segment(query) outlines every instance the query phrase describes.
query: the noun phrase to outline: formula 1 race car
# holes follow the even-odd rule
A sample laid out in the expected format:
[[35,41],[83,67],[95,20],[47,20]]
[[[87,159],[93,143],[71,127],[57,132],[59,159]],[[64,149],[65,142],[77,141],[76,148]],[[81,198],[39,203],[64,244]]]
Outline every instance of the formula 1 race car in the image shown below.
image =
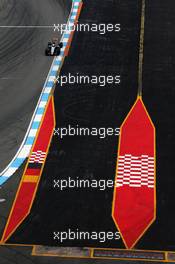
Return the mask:
[[63,48],[63,44],[62,42],[58,43],[58,39],[55,38],[51,41],[53,42],[48,42],[48,45],[45,51],[45,55],[48,56],[58,56],[60,53],[62,46]]

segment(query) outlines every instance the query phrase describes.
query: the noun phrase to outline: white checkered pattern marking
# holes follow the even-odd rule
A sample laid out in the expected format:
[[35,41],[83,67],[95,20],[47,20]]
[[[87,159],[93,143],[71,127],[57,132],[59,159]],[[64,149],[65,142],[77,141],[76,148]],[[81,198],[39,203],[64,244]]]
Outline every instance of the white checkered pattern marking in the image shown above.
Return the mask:
[[146,186],[149,188],[154,188],[154,171],[155,173],[154,164],[154,157],[151,157],[147,155],[135,156],[130,155],[132,154],[126,154],[123,156],[119,156],[118,162],[117,175],[117,187],[122,187],[120,186],[128,185],[131,187],[139,187]]
[[35,152],[32,152],[29,159],[29,163],[36,163],[34,162],[39,163],[43,163],[45,159],[46,155],[46,152],[41,152],[43,151],[39,150]]

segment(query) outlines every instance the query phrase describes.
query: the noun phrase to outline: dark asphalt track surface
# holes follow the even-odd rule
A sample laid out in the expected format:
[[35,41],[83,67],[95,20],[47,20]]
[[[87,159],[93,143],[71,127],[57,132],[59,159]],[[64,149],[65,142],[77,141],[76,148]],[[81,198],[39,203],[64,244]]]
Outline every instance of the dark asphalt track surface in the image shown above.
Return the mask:
[[[103,88],[90,85],[79,85],[59,87],[55,90],[55,99],[57,127],[63,127],[68,125],[84,127],[119,127],[124,119],[135,100],[137,94],[138,56],[138,49],[140,26],[140,1],[128,0],[119,2],[112,1],[86,0],[80,19],[80,23],[91,22],[121,23],[123,30],[119,33],[107,33],[111,35],[101,36],[95,32],[76,33],[70,53],[62,69],[62,74],[74,73],[85,74],[121,74],[122,82],[119,87],[107,85]],[[117,137],[99,139],[95,137],[66,137],[62,140],[54,135],[37,194],[31,213],[8,241],[14,243],[56,245],[60,242],[53,240],[52,231],[64,231],[68,229],[86,231],[116,231],[111,215],[112,190],[103,191],[75,189],[62,192],[53,189],[53,179],[75,178],[114,179],[116,162],[117,144]],[[162,3],[160,0],[148,1],[146,3],[146,13],[143,88],[143,99],[155,124],[157,132],[157,195],[158,199],[157,220],[149,229],[137,245],[137,249],[175,250],[175,232],[174,228],[175,216],[174,210],[172,210],[175,199],[174,192],[174,178],[172,174],[174,170],[173,154],[174,148],[174,133],[172,124],[174,120],[173,110],[175,98],[175,81],[174,74],[175,70],[174,57],[174,35],[173,31],[175,20],[173,9],[175,3],[171,0]],[[61,246],[92,246],[101,247],[101,243],[92,241],[65,241]],[[124,247],[121,241],[107,241],[103,247]],[[94,14],[92,10],[99,10]]]
[[[88,23],[98,23],[114,24],[121,23],[122,29],[120,33],[113,32],[109,32],[105,35],[100,35],[99,32],[76,32],[70,52],[62,68],[61,74],[66,76],[69,72],[75,76],[77,72],[81,75],[121,75],[121,85],[108,84],[104,87],[90,84],[85,85],[77,84],[71,86],[67,84],[62,87],[57,86],[54,96],[55,100],[56,122],[56,127],[66,127],[70,124],[73,126],[79,125],[79,127],[107,127],[120,127],[122,122],[132,106],[137,96],[138,60],[141,8],[141,2],[134,0],[117,1],[85,0],[79,22],[83,24]],[[102,232],[103,231],[115,233],[117,230],[111,217],[113,188],[101,191],[94,189],[69,189],[61,193],[58,189],[53,189],[53,179],[64,179],[70,177],[75,179],[79,177],[82,179],[114,179],[115,173],[118,137],[114,136],[103,139],[96,137],[70,137],[68,136],[61,140],[58,136],[54,136],[51,145],[46,163],[39,186],[37,194],[31,213],[10,238],[8,242],[11,243],[62,246],[92,247],[115,248],[124,247],[121,240],[117,241],[113,240],[102,243],[92,240],[88,241],[70,240],[60,244],[59,241],[53,239],[53,231],[65,231],[69,229],[73,230]]]
[[[158,0],[146,0],[146,15],[143,88],[143,98],[157,129],[157,173],[158,215],[157,222],[150,230],[141,242],[141,246],[145,244],[151,248],[168,246],[170,250],[174,250],[174,224],[175,220],[174,211],[174,179],[173,174],[175,163],[173,162],[174,140],[173,122],[174,122],[173,107],[175,99],[175,81],[174,77],[175,65],[174,43],[175,39],[174,30],[175,21],[174,10],[175,5],[173,0],[162,1]],[[120,56],[112,58],[112,67],[119,59],[118,66],[124,77],[124,82],[119,93],[113,89],[93,89],[85,87],[80,91],[80,87],[71,90],[66,87],[55,90],[55,101],[61,103],[56,105],[57,126],[62,126],[66,124],[79,124],[91,126],[95,124],[112,125],[110,124],[120,125],[133,102],[137,92],[137,71],[138,39],[140,7],[137,1],[121,1],[117,14],[120,22],[124,21],[124,25],[130,25],[119,39],[113,39],[109,45],[115,41],[115,48]],[[73,170],[75,177],[79,174],[87,176],[91,167],[94,174],[98,175],[99,170],[110,177],[115,169],[110,165],[115,163],[116,156],[116,138],[107,139],[104,144],[100,141],[85,139],[80,141],[79,138],[71,140],[66,138],[60,144],[60,140],[54,138],[50,150],[42,181],[39,188],[37,197],[30,216],[12,237],[13,241],[24,239],[28,241],[46,241],[51,230],[46,230],[47,221],[51,224],[51,228],[56,227],[52,214],[53,208],[61,209],[64,216],[60,215],[64,220],[63,224],[73,215],[71,222],[77,214],[77,209],[72,208],[74,202],[70,205],[71,210],[63,211],[65,207],[63,203],[64,195],[58,197],[51,189],[51,182],[54,177],[69,175]],[[61,72],[78,71],[86,61],[88,65],[99,65],[95,59],[97,55],[102,65],[104,61],[99,55],[103,51],[106,55],[107,44],[98,45],[99,51],[91,58],[86,52],[86,41],[77,42],[79,40],[87,37],[76,33],[70,54],[71,60],[66,60]],[[114,263],[114,261],[76,260],[60,260],[52,258],[37,258],[29,257],[30,249],[26,249],[2,247],[0,251],[0,261],[2,257],[2,264],[19,263],[24,259],[24,263],[74,263]],[[101,205],[104,202],[109,204],[111,194],[107,193],[105,198],[100,197]],[[87,44],[93,45],[100,39],[91,37],[91,41]],[[96,202],[96,198],[90,199],[93,194],[87,194],[88,202]],[[95,9],[100,0],[90,1]],[[105,2],[116,5],[113,1],[105,1],[101,5],[101,13]],[[121,12],[122,3],[125,11],[124,16]],[[55,200],[59,201],[59,205],[54,203],[53,196]],[[39,231],[40,237],[36,237],[35,233]],[[85,13],[90,11],[92,7],[86,9]],[[87,148],[91,153],[87,157]],[[110,11],[111,19],[115,18]],[[77,195],[71,194],[75,200]],[[80,152],[81,154],[81,168],[80,163]],[[121,57],[121,51],[125,53]],[[58,220],[54,213],[54,219]],[[39,221],[41,226],[36,225]],[[43,236],[42,230],[46,231]],[[81,61],[77,60],[81,56]],[[77,199],[77,204],[81,206]],[[127,261],[124,263],[133,263]]]
[[[44,51],[48,41],[53,37],[53,28],[40,28],[24,29],[0,28],[0,171],[2,171],[14,156],[22,142],[24,137],[40,94],[51,64],[53,58],[44,57]],[[69,12],[71,0],[64,1],[60,0],[0,0],[0,26],[28,26],[32,25],[41,26],[53,26],[54,22],[55,24],[66,23]],[[60,37],[59,33],[55,34]]]

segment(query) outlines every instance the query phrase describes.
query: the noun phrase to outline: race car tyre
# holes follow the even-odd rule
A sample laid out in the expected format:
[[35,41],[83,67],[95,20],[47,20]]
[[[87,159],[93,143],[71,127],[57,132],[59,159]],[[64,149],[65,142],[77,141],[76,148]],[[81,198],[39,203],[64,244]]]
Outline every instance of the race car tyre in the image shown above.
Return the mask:
[[49,56],[48,51],[49,50],[45,50],[45,56]]
[[63,43],[61,41],[58,46],[61,48],[59,49],[63,48]]

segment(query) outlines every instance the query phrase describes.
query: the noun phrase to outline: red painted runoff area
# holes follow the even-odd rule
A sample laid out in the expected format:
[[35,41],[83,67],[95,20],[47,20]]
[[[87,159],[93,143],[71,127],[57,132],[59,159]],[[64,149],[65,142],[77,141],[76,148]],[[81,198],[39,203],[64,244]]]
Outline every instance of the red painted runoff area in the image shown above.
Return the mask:
[[12,234],[23,221],[29,213],[34,200],[40,178],[42,172],[42,168],[44,164],[47,155],[47,151],[50,144],[50,140],[53,134],[55,124],[54,107],[53,98],[51,97],[48,103],[46,111],[43,119],[31,153],[30,154],[27,165],[24,172],[20,185],[18,189],[14,203],[12,207],[10,215],[8,219],[2,239],[2,242],[5,242]]
[[155,190],[156,186],[155,177],[155,129],[141,98],[139,97],[122,125],[121,130],[117,165],[116,180],[117,186],[115,187],[113,205],[113,218],[116,225],[120,232],[126,247],[131,248],[137,243],[155,219],[156,203],[156,197]]

